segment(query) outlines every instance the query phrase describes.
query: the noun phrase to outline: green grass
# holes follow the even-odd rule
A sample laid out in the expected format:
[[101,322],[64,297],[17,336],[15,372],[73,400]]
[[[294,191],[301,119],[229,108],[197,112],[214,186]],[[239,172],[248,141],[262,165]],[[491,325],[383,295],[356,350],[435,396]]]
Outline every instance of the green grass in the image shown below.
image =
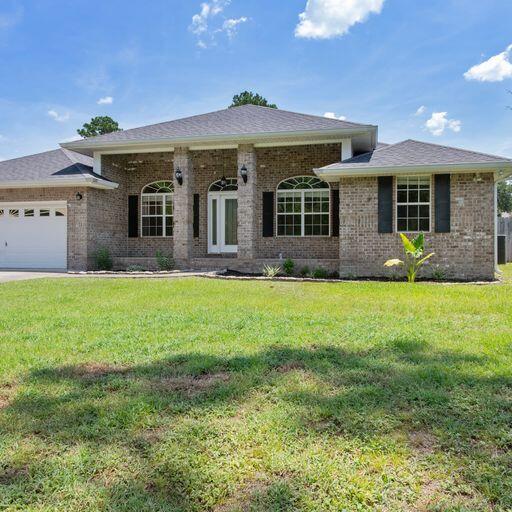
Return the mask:
[[0,510],[49,511],[320,511],[363,510],[504,511],[512,509],[512,281],[484,286],[389,283],[338,283],[256,282],[190,279],[176,280],[138,280],[56,279],[0,284]]

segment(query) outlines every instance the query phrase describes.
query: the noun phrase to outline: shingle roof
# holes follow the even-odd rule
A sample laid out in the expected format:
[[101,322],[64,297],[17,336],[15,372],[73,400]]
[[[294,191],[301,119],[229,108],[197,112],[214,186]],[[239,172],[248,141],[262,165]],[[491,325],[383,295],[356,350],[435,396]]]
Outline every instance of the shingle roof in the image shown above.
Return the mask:
[[93,162],[92,158],[62,148],[28,156],[13,159],[0,162],[0,182],[31,182],[52,180],[67,179],[75,177],[82,178],[94,177],[105,181],[105,179],[93,172]]
[[379,146],[374,151],[362,154],[338,163],[332,164],[322,168],[321,171],[351,169],[365,169],[389,167],[391,168],[442,165],[478,164],[506,162],[512,163],[512,160],[502,157],[468,150],[412,140],[409,139],[395,144]]
[[106,143],[181,139],[181,138],[252,135],[275,133],[280,133],[329,130],[346,130],[362,128],[367,128],[372,125],[366,125],[311,115],[296,113],[283,110],[251,105],[246,105],[161,123],[112,133],[64,144],[66,147],[77,148],[94,144]]

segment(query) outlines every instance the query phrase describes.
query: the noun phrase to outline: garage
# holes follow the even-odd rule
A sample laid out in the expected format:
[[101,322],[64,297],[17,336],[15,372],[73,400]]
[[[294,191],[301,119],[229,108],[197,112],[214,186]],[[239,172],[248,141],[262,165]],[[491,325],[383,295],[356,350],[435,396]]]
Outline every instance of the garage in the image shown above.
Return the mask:
[[29,269],[62,270],[67,268],[67,203],[63,201],[48,202],[0,203],[0,269]]

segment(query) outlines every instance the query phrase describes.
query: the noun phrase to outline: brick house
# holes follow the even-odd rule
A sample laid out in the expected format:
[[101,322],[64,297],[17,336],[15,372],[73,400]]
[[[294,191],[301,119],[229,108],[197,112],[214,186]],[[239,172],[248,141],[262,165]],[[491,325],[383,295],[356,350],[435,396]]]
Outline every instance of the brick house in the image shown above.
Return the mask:
[[93,268],[95,251],[107,247],[119,269],[135,263],[153,269],[157,250],[172,256],[179,268],[212,269],[226,268],[259,273],[264,265],[292,258],[298,267],[323,268],[348,276],[380,276],[390,274],[383,262],[402,253],[398,232],[425,232],[428,249],[437,252],[430,267],[448,276],[463,279],[493,279],[496,259],[496,182],[512,175],[512,161],[506,158],[409,140],[391,145],[378,143],[378,127],[249,105],[63,144],[60,149],[0,163],[0,268],[63,268],[81,270]]

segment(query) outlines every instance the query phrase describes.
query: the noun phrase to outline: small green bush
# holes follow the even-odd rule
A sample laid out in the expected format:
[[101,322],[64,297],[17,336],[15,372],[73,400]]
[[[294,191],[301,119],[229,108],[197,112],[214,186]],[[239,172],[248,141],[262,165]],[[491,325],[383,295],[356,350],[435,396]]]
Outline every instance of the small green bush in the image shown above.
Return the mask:
[[446,274],[445,269],[444,269],[438,265],[433,268],[432,271],[431,275],[432,279],[436,280],[437,281],[442,281],[446,280]]
[[108,271],[112,270],[113,266],[113,261],[109,251],[107,248],[99,248],[94,254],[95,266],[97,270],[104,271]]
[[339,279],[340,276],[338,271],[331,271],[333,272],[329,273],[329,278],[332,279]]
[[272,278],[277,276],[281,271],[281,267],[279,266],[275,266],[265,265],[263,269],[263,276]]
[[156,254],[156,260],[160,271],[170,271],[174,269],[175,268],[174,261],[172,257],[161,252],[162,251],[157,251]]
[[307,266],[305,266],[300,269],[299,273],[301,277],[307,277],[310,273],[310,268]]
[[315,269],[312,274],[312,277],[316,279],[327,279],[329,276],[329,274],[327,270],[323,268],[319,267]]
[[294,270],[295,264],[293,260],[289,258],[287,259],[286,259],[283,265],[284,272],[288,275],[292,275]]

